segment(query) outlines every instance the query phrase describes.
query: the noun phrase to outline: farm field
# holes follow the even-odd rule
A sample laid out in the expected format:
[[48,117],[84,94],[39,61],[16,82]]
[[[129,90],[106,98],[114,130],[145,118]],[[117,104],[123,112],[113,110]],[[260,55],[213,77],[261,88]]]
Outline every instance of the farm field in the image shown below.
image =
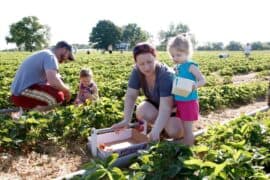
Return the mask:
[[[94,53],[89,55],[82,53],[77,53],[75,62],[60,65],[60,72],[64,80],[72,89],[73,98],[75,97],[79,80],[78,74],[82,67],[90,67],[94,73],[94,77],[99,89],[100,101],[96,103],[78,107],[71,105],[57,108],[47,113],[31,112],[25,113],[23,117],[16,122],[6,115],[0,115],[0,175],[11,179],[31,177],[34,179],[45,178],[49,179],[80,169],[84,163],[88,162],[90,157],[84,145],[92,127],[100,128],[108,127],[122,119],[123,101],[129,75],[134,64],[132,54],[128,52],[121,54],[116,52],[111,55]],[[252,60],[246,60],[241,52],[231,52],[228,59],[218,59],[219,52],[195,52],[194,59],[199,65],[207,81],[206,87],[199,88],[200,106],[202,117],[195,126],[194,130],[200,129],[211,126],[215,123],[237,117],[241,114],[266,105],[265,97],[268,89],[270,73],[270,51],[255,51],[252,55]],[[269,124],[265,123],[270,118],[269,112],[255,118],[243,117],[232,123],[232,130],[219,136],[222,141],[215,146],[216,138],[206,142],[207,138],[216,137],[213,130],[198,139],[198,145],[191,150],[181,146],[175,146],[186,151],[185,157],[190,157],[191,153],[196,154],[184,164],[190,170],[186,173],[198,173],[199,178],[207,175],[233,178],[235,171],[231,175],[226,171],[225,176],[222,169],[234,167],[236,162],[243,163],[252,161],[249,168],[261,165],[268,168],[266,172],[256,169],[252,170],[253,175],[264,177],[264,173],[269,173],[269,133]],[[13,107],[9,100],[11,83],[16,71],[23,59],[31,54],[26,52],[0,52],[0,109]],[[263,137],[261,126],[252,121],[263,121],[266,128],[266,135],[257,149],[257,145],[252,138],[242,142],[241,137],[231,137],[238,145],[227,147],[221,145],[230,132],[239,131],[240,135],[246,137],[245,132],[254,132]],[[147,178],[156,172],[153,165],[143,160],[134,163],[131,169],[136,174],[142,174]],[[153,154],[160,145],[162,153],[176,150],[170,145],[156,144],[145,156]],[[227,152],[226,156],[231,156],[235,153],[239,155],[234,161],[224,161],[224,156],[217,160],[216,155],[225,151]],[[159,52],[158,57],[161,62],[172,66],[172,62],[166,52]],[[260,159],[252,159],[254,154],[246,151],[255,149],[259,154],[268,158],[266,162]],[[237,126],[242,126],[241,119],[249,125],[246,129],[239,130]],[[206,153],[208,147],[215,150],[214,154]],[[197,172],[200,161],[204,162],[201,171]],[[177,175],[181,170],[171,170]],[[146,165],[148,169],[142,169],[142,165]],[[184,163],[182,159],[175,163]],[[218,127],[221,132],[225,127]],[[250,128],[254,125],[258,129]],[[144,100],[142,96],[138,101]]]

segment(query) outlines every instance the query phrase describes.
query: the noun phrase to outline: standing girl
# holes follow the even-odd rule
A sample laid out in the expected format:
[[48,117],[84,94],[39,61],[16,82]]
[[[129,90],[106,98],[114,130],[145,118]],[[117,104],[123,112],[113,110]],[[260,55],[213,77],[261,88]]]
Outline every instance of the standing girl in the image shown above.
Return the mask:
[[183,124],[184,134],[184,144],[189,145],[194,145],[194,137],[192,129],[193,122],[198,120],[199,116],[199,108],[197,88],[202,87],[205,83],[205,79],[199,69],[197,64],[191,60],[191,58],[193,51],[192,44],[188,35],[186,34],[181,34],[171,39],[169,43],[167,48],[173,60],[176,65],[175,70],[175,78],[178,77],[183,78],[194,81],[191,92],[188,96],[183,96],[174,94],[174,98],[177,109],[177,117],[181,120]]

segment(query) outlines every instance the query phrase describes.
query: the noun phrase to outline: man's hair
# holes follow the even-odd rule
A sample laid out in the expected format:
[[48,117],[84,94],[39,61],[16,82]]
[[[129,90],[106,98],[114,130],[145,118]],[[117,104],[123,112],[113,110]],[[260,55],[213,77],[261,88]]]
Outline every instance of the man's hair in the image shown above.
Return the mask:
[[66,42],[64,41],[60,41],[56,44],[55,49],[64,48],[65,48],[71,52],[72,52],[72,46]]

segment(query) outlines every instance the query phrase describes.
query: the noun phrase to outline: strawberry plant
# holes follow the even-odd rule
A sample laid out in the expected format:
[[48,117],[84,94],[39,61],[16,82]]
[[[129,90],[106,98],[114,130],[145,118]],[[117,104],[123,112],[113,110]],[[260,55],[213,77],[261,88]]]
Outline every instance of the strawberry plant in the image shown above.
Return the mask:
[[[127,168],[117,169],[118,172],[125,176],[126,179],[213,179],[269,179],[270,165],[270,111],[265,113],[261,113],[254,117],[243,116],[230,122],[228,125],[218,125],[211,128],[202,136],[196,138],[196,143],[193,147],[189,147],[173,142],[165,142],[153,143],[149,149],[141,152],[139,157],[133,160],[132,164]],[[87,170],[86,176],[104,179],[105,175],[112,170],[112,166],[104,170],[106,162],[97,160],[90,163],[92,167]],[[75,177],[75,179],[88,179],[84,177]],[[116,158],[115,155],[109,159]],[[101,169],[99,172],[97,169]]]

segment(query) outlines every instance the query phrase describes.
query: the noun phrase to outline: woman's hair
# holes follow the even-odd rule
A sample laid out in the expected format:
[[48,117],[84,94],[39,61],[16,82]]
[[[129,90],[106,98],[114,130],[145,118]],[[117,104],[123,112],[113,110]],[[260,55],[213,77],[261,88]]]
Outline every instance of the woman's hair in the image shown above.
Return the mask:
[[183,34],[180,34],[170,39],[167,46],[167,51],[171,51],[169,50],[174,49],[178,51],[185,52],[190,56],[192,56],[193,52],[193,48],[192,43],[190,37],[190,35],[186,33],[181,33]]
[[[136,45],[133,50],[133,54],[135,62],[136,62],[136,57],[141,54],[150,53],[151,53],[155,58],[157,54],[156,52],[156,48],[155,50],[154,46],[149,43],[145,42],[141,42]],[[145,76],[140,70],[137,66],[136,68],[138,72],[141,86],[143,91],[146,96],[149,96],[149,93]],[[161,64],[157,63],[156,64],[155,70],[157,71],[160,65]]]
[[85,77],[93,77],[93,73],[91,69],[83,68],[82,70],[81,68],[80,74],[80,78]]
[[149,44],[151,43],[144,42],[143,42],[136,44],[136,45],[133,50],[133,56],[135,61],[136,61],[136,57],[141,54],[150,53],[155,57],[156,57],[156,50],[153,45]]

